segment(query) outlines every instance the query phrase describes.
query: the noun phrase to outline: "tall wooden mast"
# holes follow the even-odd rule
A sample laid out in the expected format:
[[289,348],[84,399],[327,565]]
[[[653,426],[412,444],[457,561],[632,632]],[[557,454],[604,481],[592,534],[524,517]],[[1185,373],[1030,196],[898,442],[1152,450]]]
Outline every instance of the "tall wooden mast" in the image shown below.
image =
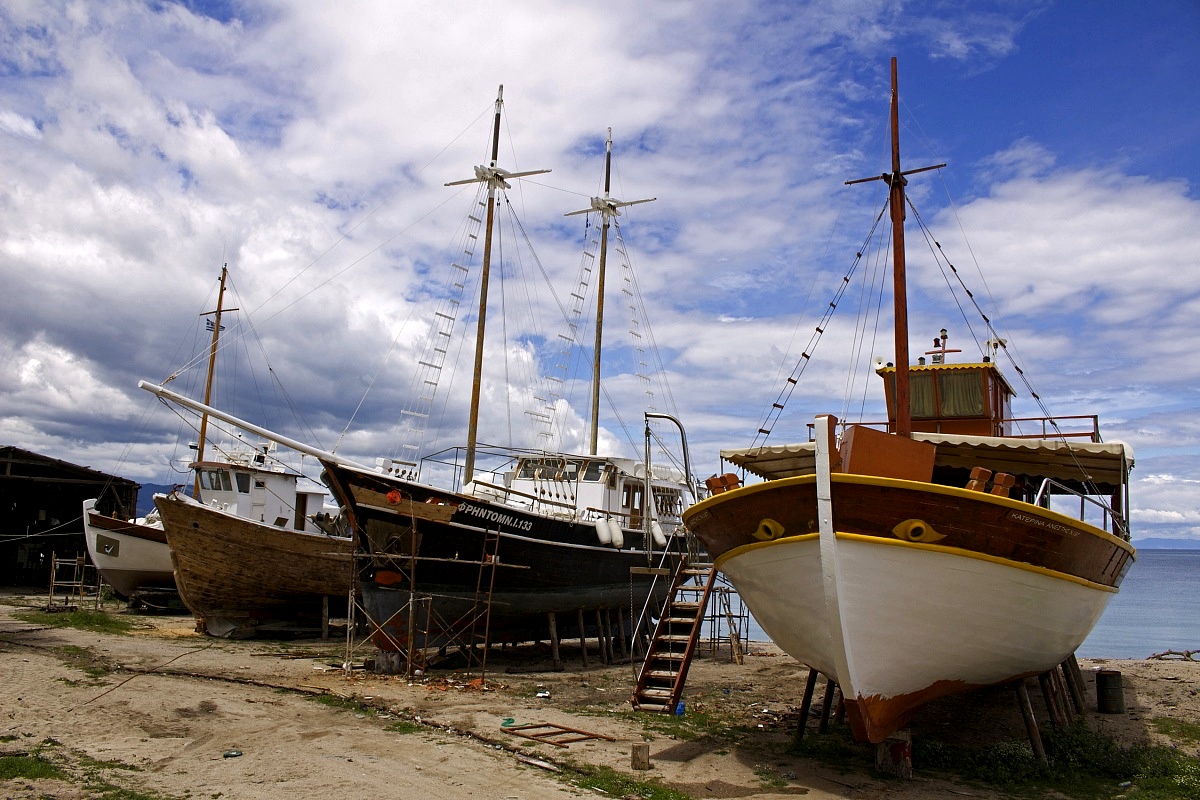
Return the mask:
[[592,380],[589,455],[596,455],[598,447],[599,409],[602,342],[603,338],[603,326],[607,245],[611,218],[620,215],[619,208],[652,201],[657,198],[630,201],[621,201],[611,197],[612,131],[609,127],[606,143],[606,149],[603,197],[592,197],[590,208],[569,213],[564,216],[598,212],[601,217],[601,233],[597,289],[597,308],[596,312]]
[[891,91],[890,114],[891,140],[891,172],[876,177],[847,181],[847,185],[880,179],[889,185],[889,208],[893,234],[893,269],[895,345],[895,433],[910,438],[912,431],[909,380],[909,360],[906,279],[904,232],[906,175],[942,168],[942,164],[905,171],[901,171],[899,131],[897,58],[891,59]]
[[470,413],[468,425],[468,438],[463,480],[464,484],[469,483],[473,478],[476,449],[487,309],[495,206],[497,190],[512,188],[505,179],[546,173],[551,170],[538,170],[512,173],[497,167],[500,129],[504,87],[500,84],[496,98],[490,162],[488,166],[475,166],[475,178],[446,183],[446,187],[472,183],[486,183],[488,187],[485,238],[481,270],[480,295]]
[[[212,333],[204,396],[204,405],[211,405],[211,398],[220,332],[222,330],[221,321],[223,310],[223,297],[226,287],[228,266],[224,264],[220,275],[218,299],[215,312],[206,312],[203,316],[212,313],[214,317],[212,321]],[[203,412],[201,419],[197,449],[196,463],[203,462],[205,445],[209,415]],[[197,470],[194,480],[193,497],[200,499],[200,476]],[[238,309],[228,309],[232,311]]]

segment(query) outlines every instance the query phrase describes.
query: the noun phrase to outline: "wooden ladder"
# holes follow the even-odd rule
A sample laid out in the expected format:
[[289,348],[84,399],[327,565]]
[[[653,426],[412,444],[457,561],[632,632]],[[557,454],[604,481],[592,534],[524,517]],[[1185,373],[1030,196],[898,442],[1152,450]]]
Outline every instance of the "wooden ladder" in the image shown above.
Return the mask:
[[716,568],[711,564],[684,564],[676,574],[668,598],[650,641],[632,698],[633,707],[638,710],[674,713],[681,698],[687,674],[700,634],[709,596],[716,574]]

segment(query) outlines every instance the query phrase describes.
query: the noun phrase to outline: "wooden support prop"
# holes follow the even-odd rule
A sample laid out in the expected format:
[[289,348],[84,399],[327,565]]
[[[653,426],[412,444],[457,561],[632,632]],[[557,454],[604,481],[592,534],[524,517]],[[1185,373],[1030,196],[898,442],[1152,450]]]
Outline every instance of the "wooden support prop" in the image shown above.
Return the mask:
[[648,770],[651,768],[648,743],[633,743],[631,753],[631,768],[634,770]]
[[834,680],[831,677],[827,682],[825,694],[823,700],[821,714],[818,729],[819,733],[824,734],[828,732],[830,717],[833,706],[833,699],[838,687]]
[[627,643],[624,616],[622,608],[617,607],[617,623],[621,657],[626,660],[630,655],[630,651]]
[[601,664],[610,664],[609,651],[605,627],[603,623],[603,613],[601,609],[597,607],[595,614],[597,629],[597,641],[599,653],[599,659]]
[[911,732],[907,730],[901,730],[892,733],[883,741],[876,744],[875,768],[880,772],[902,778],[912,779],[912,745]]
[[1060,712],[1055,696],[1049,672],[1038,675],[1038,680],[1051,722],[1054,727],[1058,729],[1063,729],[1065,724]]
[[817,670],[810,668],[807,678],[798,720],[798,725],[795,736],[796,741],[799,742],[803,737],[805,733],[808,719],[811,709],[812,701],[818,676],[819,674]]
[[322,611],[321,628],[322,634],[321,638],[326,641],[329,637],[329,595],[322,595]]
[[564,669],[560,656],[559,641],[556,618],[556,612],[548,612],[548,624],[553,666],[556,671]]
[[1079,688],[1080,694],[1086,706],[1087,699],[1086,686],[1081,669],[1075,654],[1073,652],[1066,661],[1067,664],[1074,677],[1075,683]]
[[582,607],[578,609],[578,618],[579,636],[582,664],[586,670],[588,667],[587,646],[585,634],[584,615],[584,611]]
[[1042,764],[1048,764],[1048,760],[1026,686],[1023,678],[1015,682],[1016,693],[1020,710],[1025,723],[1028,737],[1035,755]]
[[1082,686],[1077,680],[1068,660],[1063,661],[1060,667],[1071,701],[1077,716],[1082,716],[1085,711],[1085,705]]
[[1069,695],[1064,678],[1060,671],[1056,669],[1050,671],[1050,679],[1056,695],[1056,701],[1058,704],[1064,720],[1067,725],[1072,724],[1075,720],[1076,716],[1072,700]]

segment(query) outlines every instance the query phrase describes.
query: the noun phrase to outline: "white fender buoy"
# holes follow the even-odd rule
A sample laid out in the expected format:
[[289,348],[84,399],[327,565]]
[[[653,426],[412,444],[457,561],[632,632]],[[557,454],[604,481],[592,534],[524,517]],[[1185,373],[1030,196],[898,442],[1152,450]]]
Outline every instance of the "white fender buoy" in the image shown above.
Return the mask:
[[609,524],[611,545],[618,549],[622,549],[624,542],[624,536],[622,528],[619,522],[615,520],[610,520]]
[[652,520],[650,526],[650,530],[654,544],[656,546],[661,548],[667,546],[667,539],[663,530],[660,524],[657,520]]
[[597,519],[594,524],[598,539],[602,545],[608,545],[612,543],[612,538],[607,519]]

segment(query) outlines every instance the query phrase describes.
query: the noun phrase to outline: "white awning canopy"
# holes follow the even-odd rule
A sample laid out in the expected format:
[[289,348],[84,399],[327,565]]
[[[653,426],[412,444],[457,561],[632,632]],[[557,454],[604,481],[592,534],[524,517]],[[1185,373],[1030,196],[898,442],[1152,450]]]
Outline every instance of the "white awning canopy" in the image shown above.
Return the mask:
[[[1087,481],[1102,486],[1114,487],[1125,485],[1128,472],[1133,466],[1133,450],[1123,442],[1070,442],[1059,440],[972,436],[913,432],[912,439],[933,443],[938,447],[934,466],[968,469],[981,466],[996,472],[1033,476],[1073,483]],[[815,473],[815,442],[800,443],[721,451],[722,459],[768,480]]]

